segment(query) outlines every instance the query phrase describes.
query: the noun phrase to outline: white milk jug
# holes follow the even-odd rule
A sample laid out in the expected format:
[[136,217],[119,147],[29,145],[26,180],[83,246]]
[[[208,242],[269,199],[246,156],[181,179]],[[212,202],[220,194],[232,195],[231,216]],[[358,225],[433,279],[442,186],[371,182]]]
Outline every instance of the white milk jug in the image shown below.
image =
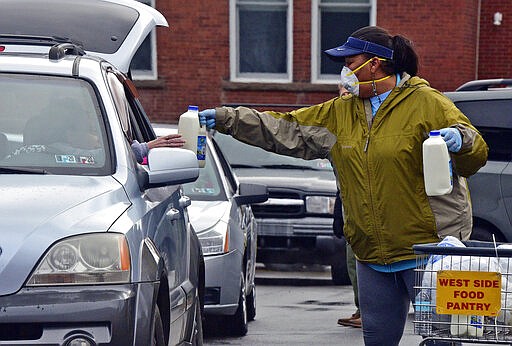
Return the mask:
[[426,193],[429,196],[436,196],[448,194],[452,191],[453,182],[451,160],[445,141],[442,138],[439,131],[430,131],[429,137],[423,143],[423,161],[424,181]]
[[469,319],[468,334],[470,336],[477,337],[481,337],[483,336],[484,326],[483,327],[484,321],[484,316],[472,315],[467,319]]
[[199,122],[198,106],[193,106],[189,106],[187,111],[180,116],[178,124],[178,132],[186,142],[183,148],[193,151],[197,156],[199,167],[204,167],[206,160],[206,130],[205,126],[201,126]]
[[463,336],[467,335],[468,331],[469,321],[469,316],[467,315],[463,315],[453,314],[455,315],[451,315],[451,319],[450,334],[453,336]]
[[451,315],[451,324],[450,331],[451,335],[456,336],[463,336],[467,335],[473,337],[483,337],[484,321],[484,317],[475,315]]

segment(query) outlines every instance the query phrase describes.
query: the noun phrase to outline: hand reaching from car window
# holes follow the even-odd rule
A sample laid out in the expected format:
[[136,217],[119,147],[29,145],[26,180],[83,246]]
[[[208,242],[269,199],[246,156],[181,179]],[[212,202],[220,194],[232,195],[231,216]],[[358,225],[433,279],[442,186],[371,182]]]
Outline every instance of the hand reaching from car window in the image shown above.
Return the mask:
[[148,149],[151,149],[161,147],[173,147],[178,148],[183,147],[186,141],[182,138],[181,134],[169,134],[148,142]]
[[169,134],[158,138],[148,142],[139,143],[136,139],[131,143],[131,147],[134,154],[136,158],[138,163],[145,164],[148,153],[150,149],[161,147],[171,147],[178,148],[183,147],[186,141],[181,138],[181,134]]

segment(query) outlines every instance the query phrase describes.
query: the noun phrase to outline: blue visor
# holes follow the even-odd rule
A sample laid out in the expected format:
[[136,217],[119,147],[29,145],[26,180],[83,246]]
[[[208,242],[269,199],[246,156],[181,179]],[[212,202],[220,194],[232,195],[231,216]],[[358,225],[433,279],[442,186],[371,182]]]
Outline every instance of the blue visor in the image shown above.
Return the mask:
[[361,40],[353,37],[349,37],[345,44],[341,46],[326,50],[324,52],[331,57],[335,59],[338,58],[356,55],[364,53],[373,54],[373,55],[391,60],[393,57],[393,50],[378,44],[367,41]]

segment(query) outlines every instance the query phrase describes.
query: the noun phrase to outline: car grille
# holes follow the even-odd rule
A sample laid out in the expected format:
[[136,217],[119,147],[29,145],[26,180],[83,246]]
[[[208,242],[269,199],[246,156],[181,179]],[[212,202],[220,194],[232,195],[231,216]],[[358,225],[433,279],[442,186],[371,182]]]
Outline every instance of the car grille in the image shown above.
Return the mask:
[[306,249],[314,249],[316,246],[316,236],[291,237],[274,236],[266,237],[258,237],[258,247],[261,248],[291,249],[297,248]]
[[252,205],[253,214],[258,218],[271,217],[303,217],[305,213],[304,197],[299,193],[291,191],[285,191],[269,189],[269,198],[266,202]]

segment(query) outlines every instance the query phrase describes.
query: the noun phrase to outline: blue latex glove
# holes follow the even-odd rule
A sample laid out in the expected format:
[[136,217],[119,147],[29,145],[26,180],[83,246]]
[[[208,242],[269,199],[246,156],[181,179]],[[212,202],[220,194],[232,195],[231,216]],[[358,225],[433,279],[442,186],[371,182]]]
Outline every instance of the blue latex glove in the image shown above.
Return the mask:
[[448,150],[455,153],[459,151],[461,149],[462,143],[462,137],[458,129],[450,127],[451,128],[444,128],[439,130],[441,135],[443,139],[446,143]]
[[206,125],[207,129],[211,129],[215,127],[216,123],[215,120],[216,116],[216,112],[215,109],[206,109],[204,110],[199,112],[199,121],[201,125]]

